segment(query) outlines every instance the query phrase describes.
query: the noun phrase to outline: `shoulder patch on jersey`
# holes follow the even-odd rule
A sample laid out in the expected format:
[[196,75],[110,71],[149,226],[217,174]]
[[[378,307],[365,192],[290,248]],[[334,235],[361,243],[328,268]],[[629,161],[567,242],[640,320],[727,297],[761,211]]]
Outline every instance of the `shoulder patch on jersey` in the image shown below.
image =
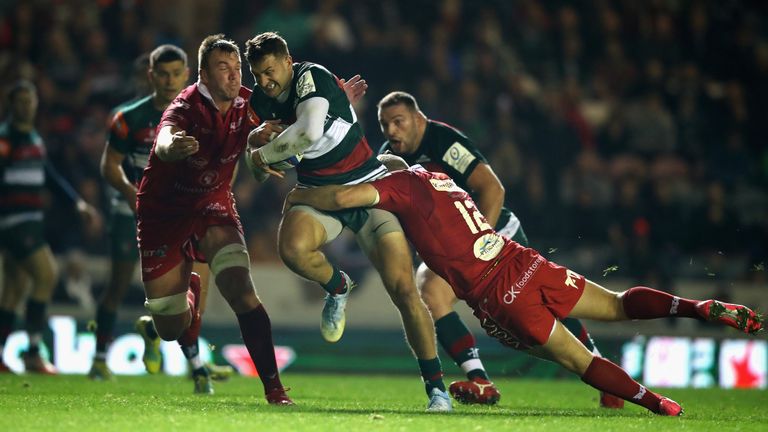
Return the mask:
[[430,179],[430,182],[435,190],[443,192],[464,192],[461,188],[456,185],[452,179]]
[[311,70],[307,70],[299,79],[297,85],[297,94],[299,98],[302,98],[308,94],[317,90],[314,81]]
[[464,174],[468,166],[477,158],[464,146],[458,142],[454,142],[444,154],[442,160],[447,164],[459,172]]

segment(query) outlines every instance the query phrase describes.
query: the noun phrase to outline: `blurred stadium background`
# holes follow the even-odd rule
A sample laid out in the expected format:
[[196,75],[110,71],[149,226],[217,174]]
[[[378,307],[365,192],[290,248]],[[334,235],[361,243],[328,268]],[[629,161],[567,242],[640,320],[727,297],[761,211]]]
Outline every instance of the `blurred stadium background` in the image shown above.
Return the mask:
[[[356,107],[371,145],[377,150],[383,139],[377,125],[375,103],[396,88],[413,92],[427,116],[452,124],[466,132],[486,155],[507,189],[507,204],[518,214],[532,243],[548,257],[617,290],[641,283],[685,296],[714,297],[768,308],[765,264],[768,254],[768,108],[768,4],[759,1],[629,0],[536,1],[314,0],[245,1],[187,0],[26,0],[0,2],[0,86],[24,77],[37,83],[41,97],[37,126],[46,143],[51,161],[88,201],[106,211],[108,203],[98,168],[110,109],[137,94],[134,59],[162,43],[174,43],[186,48],[196,77],[196,48],[206,34],[223,32],[240,44],[259,31],[277,30],[287,39],[295,59],[321,63],[342,78],[361,73],[370,85],[367,96]],[[293,276],[280,262],[274,245],[282,198],[293,182],[271,180],[261,186],[241,171],[235,190],[253,261],[257,289],[271,312],[277,343],[293,348],[296,370],[347,369],[416,372],[403,341],[395,308],[391,306],[377,277],[350,237],[333,243],[327,253],[362,284],[349,304],[347,336],[336,346],[325,345],[318,334],[321,290]],[[738,338],[737,334],[695,323],[662,321],[639,324],[590,324],[590,329],[607,356],[635,368],[634,375],[674,354],[674,374],[686,376],[686,384],[713,385],[730,365],[724,338]],[[108,271],[107,233],[83,238],[76,214],[52,194],[46,234],[64,269],[51,312],[83,335]],[[490,374],[556,376],[559,370],[506,350],[476,331]],[[203,336],[219,346],[239,339],[232,314],[215,294],[203,325]],[[765,388],[766,352],[764,337],[753,349],[736,340],[738,356],[754,356],[757,385]],[[142,311],[143,292],[138,278],[120,314],[123,333]],[[243,84],[253,85],[246,67]],[[650,339],[656,336],[673,336],[680,339]]]

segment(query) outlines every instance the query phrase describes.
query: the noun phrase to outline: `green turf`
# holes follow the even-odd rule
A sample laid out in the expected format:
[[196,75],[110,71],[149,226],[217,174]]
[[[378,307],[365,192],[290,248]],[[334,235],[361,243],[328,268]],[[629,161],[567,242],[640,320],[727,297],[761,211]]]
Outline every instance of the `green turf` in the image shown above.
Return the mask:
[[283,382],[294,389],[289,393],[298,404],[293,407],[269,407],[261,395],[261,386],[259,380],[237,377],[226,383],[217,383],[215,396],[196,396],[191,393],[192,382],[183,378],[157,377],[120,377],[117,381],[105,383],[90,382],[83,376],[48,377],[0,375],[0,431],[139,431],[303,431],[527,431],[531,430],[560,431],[643,431],[654,432],[666,430],[713,431],[757,431],[768,426],[767,391],[685,390],[667,390],[663,393],[681,402],[686,410],[684,418],[668,418],[655,416],[634,405],[620,411],[597,409],[597,392],[578,381],[543,381],[499,380],[503,400],[495,407],[457,406],[452,414],[427,414],[423,412],[427,400],[418,377],[355,375],[311,375],[286,373]]

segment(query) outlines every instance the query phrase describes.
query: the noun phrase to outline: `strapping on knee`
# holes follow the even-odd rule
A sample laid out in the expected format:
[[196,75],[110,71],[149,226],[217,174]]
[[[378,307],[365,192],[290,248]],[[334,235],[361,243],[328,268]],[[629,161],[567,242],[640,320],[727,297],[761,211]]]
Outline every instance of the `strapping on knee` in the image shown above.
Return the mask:
[[189,305],[186,293],[180,293],[169,296],[151,299],[146,299],[145,304],[145,308],[153,315],[177,315],[185,312],[189,310]]
[[242,267],[246,269],[250,269],[250,260],[248,252],[245,246],[237,243],[222,247],[210,261],[210,267],[214,278],[223,270],[234,267]]

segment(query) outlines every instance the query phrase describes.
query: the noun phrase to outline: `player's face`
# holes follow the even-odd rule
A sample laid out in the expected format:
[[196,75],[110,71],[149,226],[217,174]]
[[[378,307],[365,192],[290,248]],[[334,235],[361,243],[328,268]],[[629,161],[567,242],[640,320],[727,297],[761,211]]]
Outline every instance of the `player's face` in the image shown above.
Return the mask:
[[226,52],[219,49],[214,49],[210,54],[208,66],[206,69],[201,69],[200,74],[201,82],[207,86],[214,100],[225,101],[232,101],[238,96],[242,81],[241,62],[237,52]]
[[38,105],[38,98],[35,92],[28,90],[19,90],[14,96],[10,107],[13,118],[22,123],[29,123],[34,121]]
[[292,58],[288,56],[277,57],[271,54],[263,57],[260,61],[252,63],[249,65],[256,84],[264,93],[267,97],[275,98],[281,94],[290,84],[292,76]]
[[189,76],[189,70],[181,60],[171,61],[172,62],[157,63],[149,72],[149,77],[152,85],[159,99],[169,103],[176,97],[186,84]]
[[414,153],[418,148],[420,144],[418,136],[417,117],[417,113],[410,110],[405,104],[397,104],[382,108],[379,112],[379,121],[382,132],[384,136],[388,141],[393,152],[398,155],[405,155]]

